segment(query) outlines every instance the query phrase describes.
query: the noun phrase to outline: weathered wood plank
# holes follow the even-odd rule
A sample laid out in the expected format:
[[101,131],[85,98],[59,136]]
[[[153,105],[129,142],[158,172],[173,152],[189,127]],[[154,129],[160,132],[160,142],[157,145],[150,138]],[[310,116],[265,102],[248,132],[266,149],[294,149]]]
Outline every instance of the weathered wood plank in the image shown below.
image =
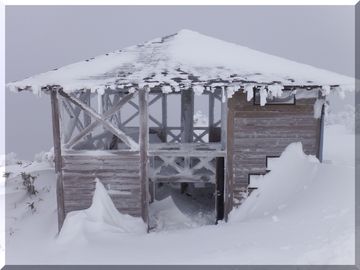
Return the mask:
[[148,168],[148,144],[149,140],[148,117],[148,93],[146,88],[141,88],[143,89],[139,89],[139,113],[140,117],[139,122],[139,134],[140,156],[140,177],[142,190],[141,195],[142,215],[143,221],[147,224],[149,232],[149,214],[148,210],[149,198],[149,191]]
[[59,104],[57,96],[57,92],[55,90],[51,90],[51,100],[52,116],[53,138],[54,147],[55,165],[55,171],[57,180],[56,181],[57,206],[58,218],[58,230],[60,231],[65,218],[64,203],[63,182],[62,175],[61,167],[62,169],[61,148],[60,127],[59,116],[60,118],[59,111]]
[[318,133],[320,120],[314,118],[314,104],[317,99],[297,100],[296,105],[281,105],[255,106],[250,102],[246,102],[246,96],[242,93],[236,93],[229,103],[229,117],[233,118],[229,123],[228,130],[233,129],[231,136],[227,136],[231,141],[228,145],[228,155],[232,160],[227,161],[228,166],[234,164],[233,175],[233,180],[234,186],[231,188],[234,196],[234,201],[237,205],[241,200],[241,195],[248,185],[248,173],[266,173],[266,156],[279,156],[288,145],[293,142],[301,142],[305,153],[308,154],[316,155],[319,148],[319,138]]

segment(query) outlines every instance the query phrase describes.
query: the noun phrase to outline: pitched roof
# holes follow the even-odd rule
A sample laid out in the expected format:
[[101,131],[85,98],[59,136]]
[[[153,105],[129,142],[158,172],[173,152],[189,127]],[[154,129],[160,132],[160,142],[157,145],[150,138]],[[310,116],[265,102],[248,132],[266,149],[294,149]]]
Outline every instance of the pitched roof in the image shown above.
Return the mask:
[[195,84],[208,85],[212,83],[235,84],[252,83],[265,84],[272,84],[276,83],[288,86],[337,85],[354,88],[354,79],[346,76],[257,51],[249,48],[210,37],[188,30],[182,30],[175,34],[152,40],[139,45],[128,47],[122,50],[98,56],[94,58],[65,66],[58,69],[36,75],[23,80],[7,84],[8,88],[20,90],[25,89],[39,92],[42,87],[57,85],[62,87],[65,91],[69,92],[85,88],[100,91],[107,87],[121,87],[133,85],[142,85],[147,84],[151,87],[157,85],[169,85],[176,89],[183,86],[187,87]]

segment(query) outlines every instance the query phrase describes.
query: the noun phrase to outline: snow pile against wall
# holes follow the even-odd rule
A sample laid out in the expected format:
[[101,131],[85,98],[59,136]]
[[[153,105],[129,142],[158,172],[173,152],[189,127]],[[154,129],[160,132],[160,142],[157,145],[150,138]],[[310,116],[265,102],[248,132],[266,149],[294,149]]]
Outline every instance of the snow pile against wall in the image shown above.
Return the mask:
[[293,196],[305,189],[309,186],[314,179],[320,163],[314,156],[308,156],[304,154],[301,143],[293,143],[286,148],[279,159],[275,160],[272,165],[272,170],[259,181],[259,188],[252,193],[249,198],[247,198],[240,208],[235,210],[230,213],[230,220],[242,220],[252,218],[258,218],[269,215],[286,206],[285,203],[290,200]]
[[134,46],[103,55],[31,77],[21,81],[10,83],[6,86],[13,90],[31,90],[35,93],[40,94],[42,88],[49,86],[61,86],[67,93],[81,89],[90,89],[102,94],[106,88],[117,89],[127,87],[149,87],[162,86],[162,90],[166,93],[192,88],[196,94],[201,94],[205,88],[220,87],[228,87],[228,93],[238,90],[240,85],[251,83],[260,86],[268,86],[267,91],[274,96],[278,96],[281,92],[282,85],[305,86],[314,85],[321,86],[325,89],[330,90],[331,86],[340,85],[342,89],[354,89],[354,79],[331,72],[264,53],[245,47],[210,37],[188,30],[182,30],[175,34],[153,40]]
[[[352,166],[354,153],[345,146],[352,147],[354,138],[349,135],[347,142],[341,142],[345,151],[339,151],[337,156],[334,151],[334,139],[345,131],[338,126],[333,126],[324,143],[327,150],[323,155],[327,158],[331,158],[330,153],[335,157],[334,162],[340,165],[333,165],[331,161],[327,160],[323,163],[319,163],[315,157],[304,154],[300,143],[294,143],[288,146],[279,159],[272,164],[272,170],[260,180],[258,190],[253,191],[240,207],[231,211],[229,219],[231,224],[246,225],[253,222],[257,223],[266,220],[272,221],[282,233],[293,239],[288,242],[296,241],[303,242],[307,249],[298,257],[294,258],[298,263],[309,264],[321,264],[320,261],[325,261],[330,264],[342,264],[347,261],[354,261],[355,255],[353,247],[355,242],[355,211],[354,172]],[[278,241],[283,241],[284,238],[277,236]],[[312,242],[304,239],[316,239],[316,242]],[[283,248],[293,249],[290,245]],[[341,164],[347,164],[346,168]],[[298,228],[294,229],[295,223]]]
[[67,242],[70,240],[75,239],[78,241],[86,241],[95,233],[107,232],[120,233],[146,233],[146,227],[144,223],[141,219],[119,213],[112,201],[105,188],[98,178],[96,180],[96,186],[93,198],[92,205],[86,210],[75,211],[68,213],[66,217],[58,239],[59,243]]
[[[179,227],[168,220],[162,223],[164,231],[158,231],[148,234],[144,233],[141,220],[133,226],[139,228],[139,234],[133,231],[127,232],[108,224],[104,225],[104,220],[111,224],[119,224],[98,212],[105,213],[106,200],[90,214],[91,220],[81,211],[79,217],[83,227],[77,225],[75,220],[71,220],[74,232],[69,229],[70,237],[56,242],[57,228],[56,199],[56,179],[53,168],[46,163],[28,162],[21,165],[10,166],[6,168],[10,175],[6,180],[6,254],[7,264],[156,264],[211,264],[252,265],[335,264],[350,265],[354,264],[354,207],[355,203],[354,194],[355,173],[354,166],[354,135],[341,126],[326,126],[324,136],[324,163],[319,163],[312,157],[305,156],[298,144],[289,146],[277,164],[272,164],[272,171],[266,176],[258,191],[252,193],[241,207],[232,212],[228,223],[221,222],[217,225],[197,226]],[[32,197],[25,196],[20,173],[24,171],[38,176],[34,182],[39,193]],[[170,204],[166,215],[177,219],[181,222],[186,220],[172,211]],[[160,216],[169,201],[164,201],[160,208],[154,209]],[[35,202],[36,211],[34,213],[29,206],[30,202]]]

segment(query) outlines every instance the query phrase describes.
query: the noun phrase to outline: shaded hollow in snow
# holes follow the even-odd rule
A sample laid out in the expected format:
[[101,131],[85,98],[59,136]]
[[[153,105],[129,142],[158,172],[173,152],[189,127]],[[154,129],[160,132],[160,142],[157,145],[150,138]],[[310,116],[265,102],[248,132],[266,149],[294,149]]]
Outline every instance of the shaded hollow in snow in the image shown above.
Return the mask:
[[155,191],[155,201],[150,204],[150,226],[154,231],[165,230],[170,230],[194,227],[206,225],[215,224],[216,219],[215,212],[215,201],[214,196],[215,188],[215,184],[206,184],[196,185],[192,183],[173,184],[167,183],[157,183]]

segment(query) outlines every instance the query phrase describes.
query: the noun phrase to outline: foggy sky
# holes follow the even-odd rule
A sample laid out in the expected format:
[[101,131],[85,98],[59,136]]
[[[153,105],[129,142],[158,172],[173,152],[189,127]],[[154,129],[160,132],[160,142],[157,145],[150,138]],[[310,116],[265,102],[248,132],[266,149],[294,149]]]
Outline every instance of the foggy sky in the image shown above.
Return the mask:
[[[269,6],[232,6],[224,7],[218,6],[206,7],[196,6],[192,7],[180,6],[144,6],[138,7],[126,6],[77,6],[48,6],[6,6],[6,82],[17,80],[58,67],[128,46],[173,33],[185,28],[262,51],[350,76],[354,76],[354,30],[354,6],[291,6],[287,7]],[[50,149],[52,145],[50,102],[46,95],[40,98],[28,93],[17,94],[6,92],[6,152],[16,152],[20,158],[32,159],[35,153]]]

